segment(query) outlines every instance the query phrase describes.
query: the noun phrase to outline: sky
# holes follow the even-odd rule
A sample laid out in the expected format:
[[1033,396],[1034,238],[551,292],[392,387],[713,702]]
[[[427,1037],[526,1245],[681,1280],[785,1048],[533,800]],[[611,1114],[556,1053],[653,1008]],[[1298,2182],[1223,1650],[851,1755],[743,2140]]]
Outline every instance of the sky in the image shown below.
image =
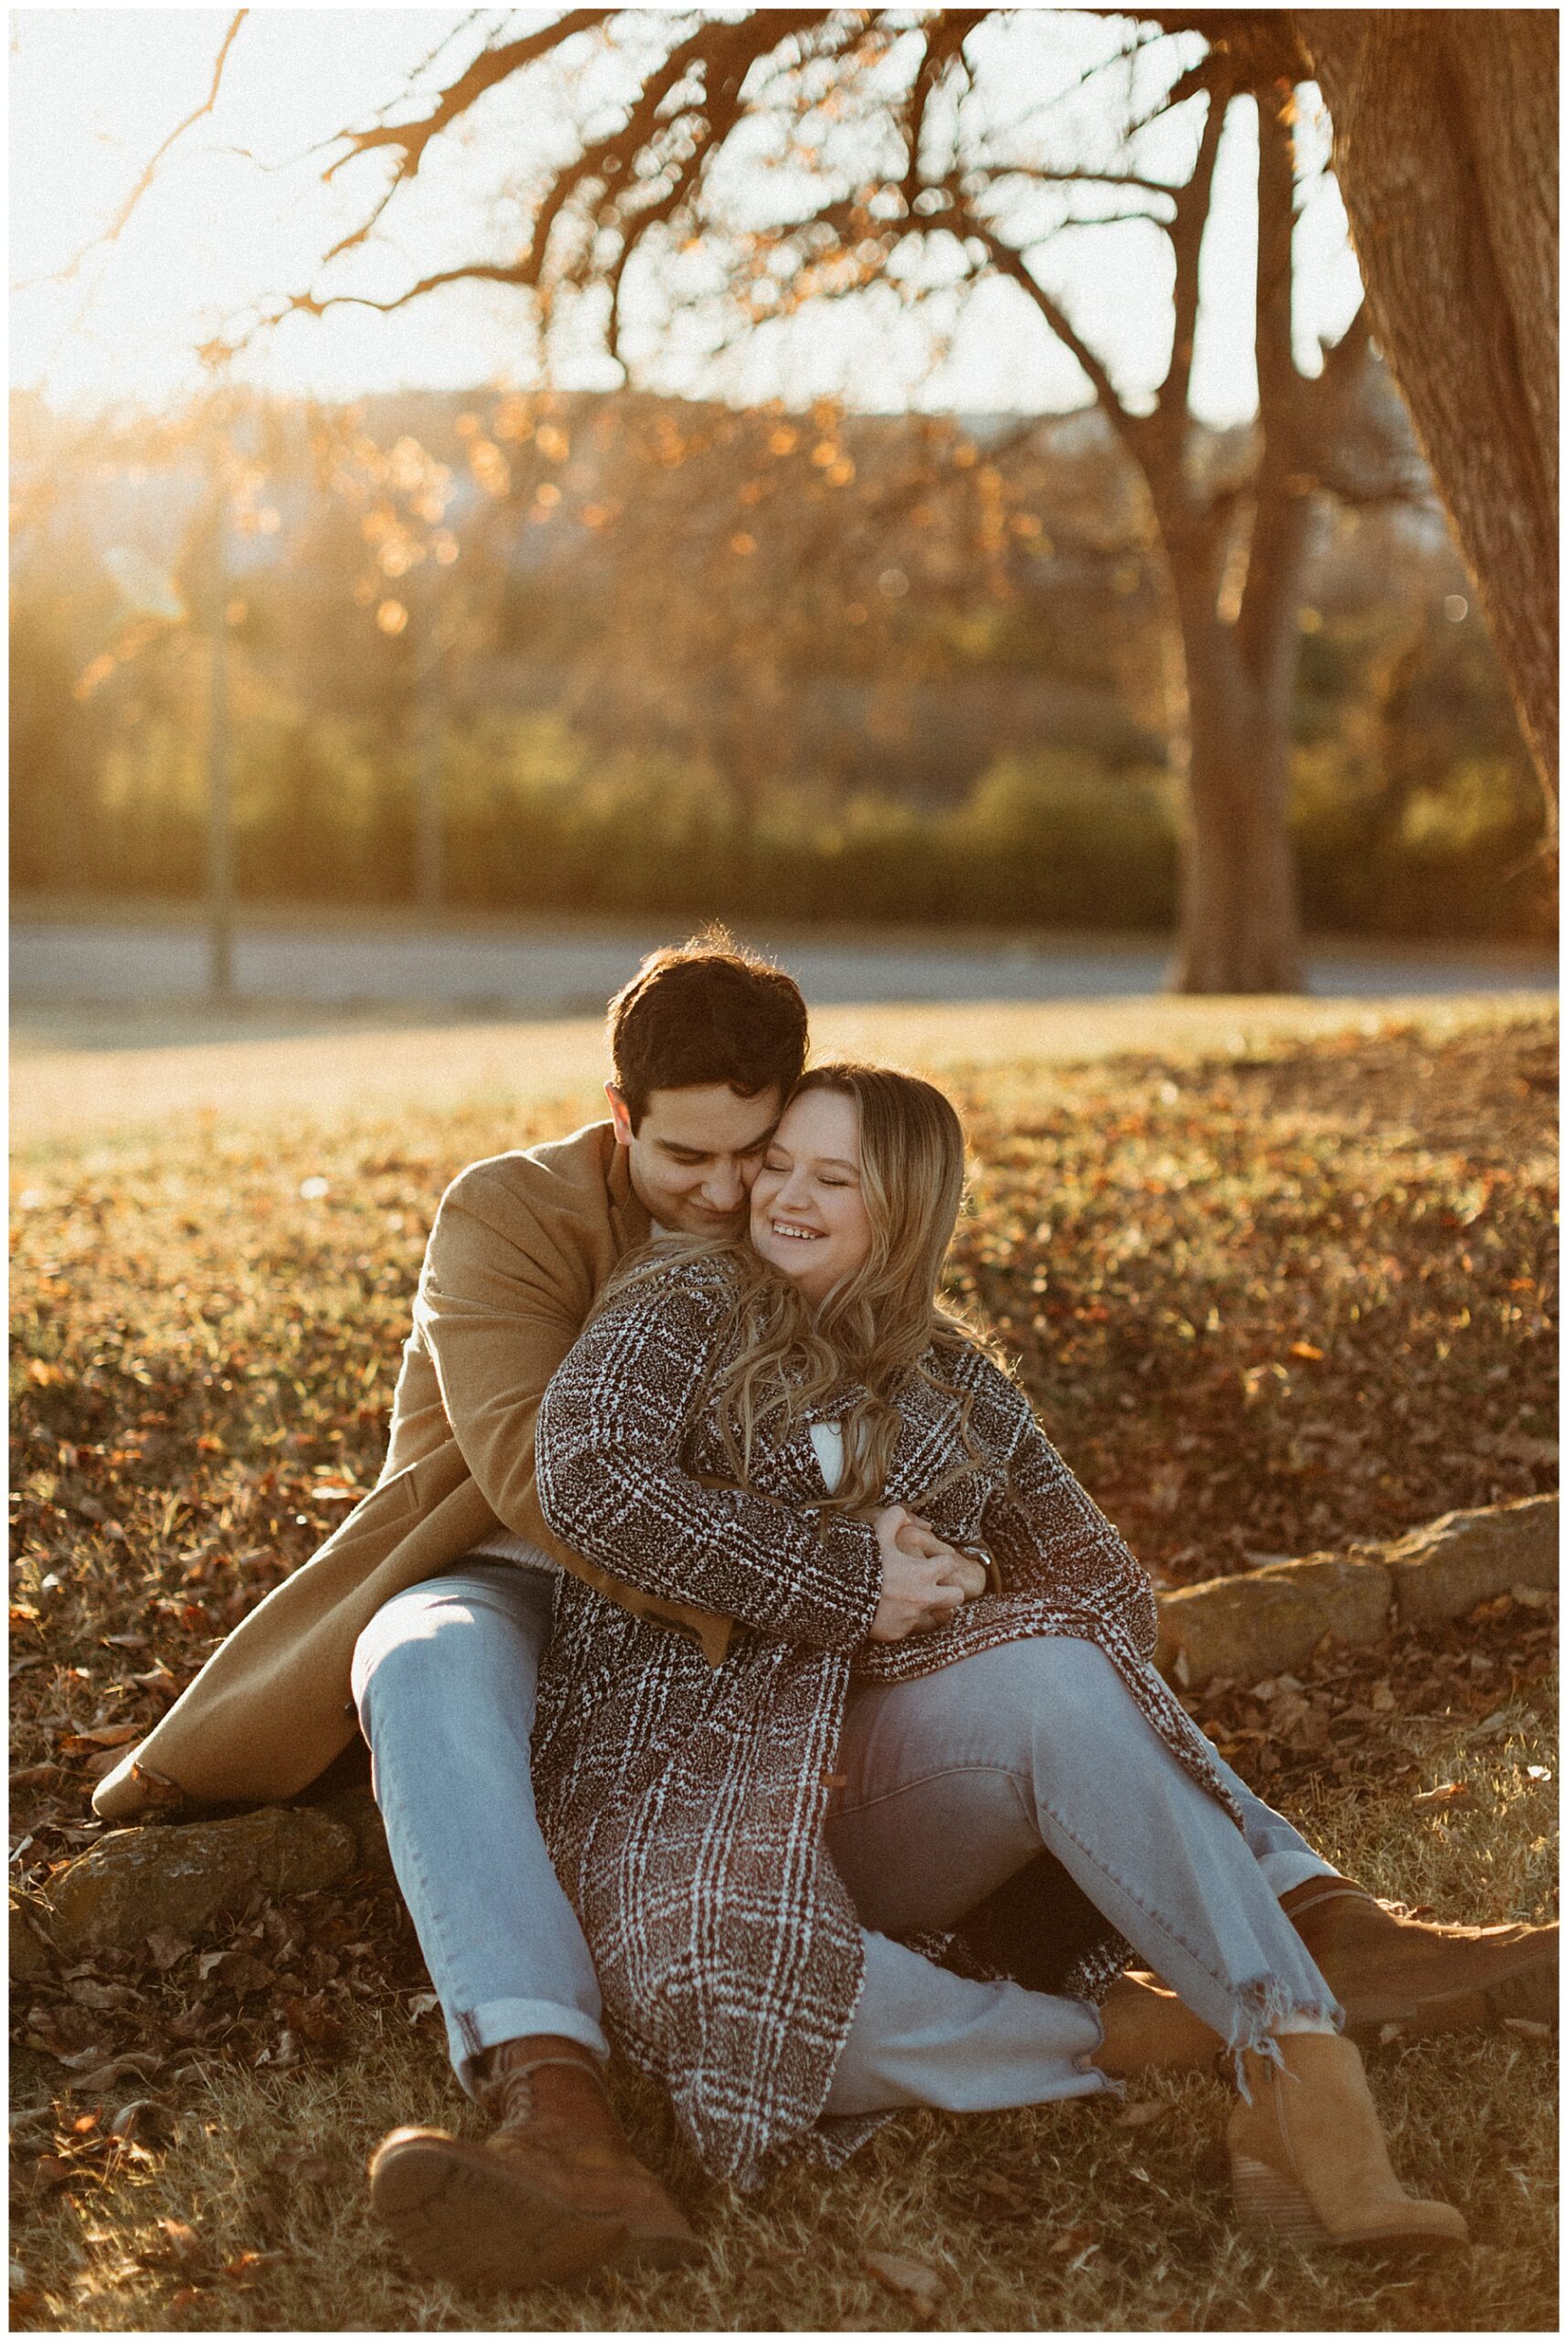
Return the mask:
[[[358,217],[385,165],[367,156],[324,186],[322,142],[345,123],[367,123],[436,52],[437,84],[467,60],[486,28],[514,32],[545,14],[266,5],[251,11],[234,43],[218,107],[182,139],[118,241],[94,250],[68,281],[48,281],[111,223],[159,142],[205,98],[229,14],[207,9],[16,9],[10,17],[10,380],[69,408],[176,399],[201,380],[196,350],[263,294],[310,283],[323,253]],[[698,306],[671,317],[652,291],[632,303],[627,340],[637,380],[653,389],[799,404],[826,394],[870,409],[1050,412],[1086,402],[1085,379],[1016,289],[994,283],[911,317],[832,305],[713,354],[713,313]],[[539,340],[527,296],[502,288],[456,287],[391,317],[352,307],[268,332],[239,363],[242,375],[277,391],[336,400],[397,387],[533,386],[542,379]],[[570,146],[565,101],[613,103],[613,81],[592,82],[597,65],[554,92],[497,91],[450,153],[432,152],[415,204],[388,211],[389,242],[362,262],[361,285],[385,295],[453,253],[452,237],[466,232],[471,249],[520,215],[511,174]],[[1154,228],[1134,225],[1061,237],[1047,261],[1051,288],[1135,401],[1158,382],[1168,345],[1168,248]],[[1253,408],[1249,108],[1228,124],[1205,255],[1193,403],[1217,425],[1244,420]],[[1298,136],[1311,168],[1297,230],[1297,345],[1304,357],[1344,329],[1359,294],[1321,118],[1309,112]],[[1006,91],[1068,85],[1117,35],[1101,20],[1019,9],[994,29],[993,86]],[[585,326],[551,349],[552,379],[561,387],[613,387],[623,379]],[[1104,133],[1067,99],[1053,128],[997,123],[1032,160],[1055,161],[1051,138]],[[1139,163],[1155,176],[1185,176],[1192,129],[1176,124],[1149,137]],[[770,183],[758,165],[735,177],[736,202],[764,199]],[[657,40],[661,10],[628,12],[630,37]]]

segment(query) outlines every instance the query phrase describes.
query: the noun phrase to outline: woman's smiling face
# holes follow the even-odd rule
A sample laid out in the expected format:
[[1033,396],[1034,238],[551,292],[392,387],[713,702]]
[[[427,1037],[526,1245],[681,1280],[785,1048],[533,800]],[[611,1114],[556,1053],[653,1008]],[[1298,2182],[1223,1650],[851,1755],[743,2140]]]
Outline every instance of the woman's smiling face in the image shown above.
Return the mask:
[[871,1248],[872,1232],[862,1191],[858,1106],[852,1097],[828,1089],[807,1090],[787,1106],[756,1174],[751,1195],[750,1239],[758,1255],[796,1284],[807,1300],[816,1303],[864,1262]]

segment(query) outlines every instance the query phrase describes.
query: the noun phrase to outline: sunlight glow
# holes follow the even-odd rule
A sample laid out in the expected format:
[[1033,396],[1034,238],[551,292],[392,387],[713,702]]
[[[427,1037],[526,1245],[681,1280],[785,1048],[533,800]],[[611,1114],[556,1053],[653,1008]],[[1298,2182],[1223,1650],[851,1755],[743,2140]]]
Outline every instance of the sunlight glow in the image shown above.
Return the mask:
[[[12,16],[12,381],[65,407],[169,401],[200,384],[199,347],[251,314],[257,299],[310,281],[318,258],[354,224],[386,166],[367,155],[324,186],[320,144],[342,122],[368,123],[437,51],[443,78],[467,59],[489,27],[516,32],[529,18],[421,10],[274,7],[251,12],[235,42],[217,108],[187,133],[118,242],[97,247],[68,281],[47,280],[112,220],[153,150],[205,97],[229,16],[212,9],[20,10]],[[912,309],[891,297],[826,305],[741,338],[712,296],[671,319],[653,285],[628,303],[626,346],[649,388],[800,404],[829,392],[869,409],[1056,410],[1085,402],[1083,374],[1014,288],[995,283]],[[539,336],[527,298],[505,289],[462,285],[389,317],[355,306],[272,330],[237,363],[240,377],[282,393],[336,399],[406,385],[443,388],[541,379]],[[385,241],[350,257],[346,281],[371,296],[393,296],[417,273],[515,229],[517,188],[570,138],[570,123],[507,86],[491,94],[450,147],[432,146],[412,201],[391,207]],[[1065,230],[1042,263],[1049,282],[1130,399],[1146,400],[1165,368],[1169,338],[1168,246],[1154,227],[1134,222]],[[1245,419],[1256,395],[1250,341],[1253,257],[1245,179],[1255,143],[1241,108],[1228,128],[1203,269],[1204,306],[1195,369],[1194,403],[1214,423]],[[997,80],[1055,99],[986,128],[997,152],[1082,151],[1085,135],[1104,137],[1105,101],[1072,91],[1085,64],[1117,45],[1121,28],[1069,13],[1015,11],[982,29],[1008,69]],[[1318,176],[1304,191],[1298,336],[1304,361],[1344,328],[1359,293],[1333,181]],[[598,347],[592,303],[551,344],[553,379],[563,387],[613,388],[622,378]],[[1184,172],[1195,133],[1189,110],[1142,135],[1136,166],[1156,177]],[[769,201],[795,166],[757,154],[741,174],[739,198]],[[600,60],[578,71],[575,97],[609,103],[617,72]],[[1318,172],[1327,143],[1310,109],[1302,137]],[[632,37],[661,31],[651,10],[629,22]]]

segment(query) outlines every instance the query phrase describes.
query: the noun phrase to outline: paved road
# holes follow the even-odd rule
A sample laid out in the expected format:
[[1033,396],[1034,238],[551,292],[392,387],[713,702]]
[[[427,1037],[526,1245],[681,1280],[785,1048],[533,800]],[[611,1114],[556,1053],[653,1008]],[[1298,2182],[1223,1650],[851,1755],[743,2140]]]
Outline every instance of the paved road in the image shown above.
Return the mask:
[[[256,925],[244,927],[235,946],[235,989],[240,1000],[359,1009],[416,1002],[463,1016],[592,1014],[669,931],[513,934],[293,928]],[[775,951],[815,1004],[1108,999],[1157,992],[1166,978],[1166,954],[1140,942],[1027,946],[948,943],[934,935],[929,944],[782,940]],[[201,1001],[207,983],[206,945],[198,928],[17,923],[11,935],[11,999],[16,1007],[68,1004],[125,1010]],[[1555,967],[1546,959],[1335,946],[1312,954],[1311,990],[1327,999],[1556,989]]]

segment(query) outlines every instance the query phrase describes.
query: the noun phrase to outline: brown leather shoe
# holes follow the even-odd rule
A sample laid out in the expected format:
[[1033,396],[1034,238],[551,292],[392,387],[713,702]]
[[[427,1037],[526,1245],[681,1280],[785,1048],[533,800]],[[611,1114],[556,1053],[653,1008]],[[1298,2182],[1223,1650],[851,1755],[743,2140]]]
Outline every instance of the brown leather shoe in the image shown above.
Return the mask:
[[1112,2078],[1127,2079],[1148,2070],[1209,2068],[1224,2048],[1220,2036],[1198,2017],[1174,1994],[1150,1978],[1124,1972],[1111,1987],[1100,2007],[1104,2037],[1092,2062]]
[[700,2255],[700,2243],[661,2185],[630,2153],[604,2094],[596,2062],[589,2051],[565,2037],[537,2036],[506,2042],[487,2053],[479,2085],[479,2101],[499,2120],[496,2134],[477,2146],[435,2129],[396,2129],[378,2146],[369,2165],[371,2200],[409,2261],[424,2272],[464,2283],[520,2287],[581,2276],[595,2269],[679,2265]]
[[1376,2039],[1383,2025],[1397,2024],[1413,2035],[1494,2026],[1509,2016],[1556,2026],[1557,2015],[1558,1927],[1517,1925],[1477,1928],[1427,1923],[1399,1915],[1347,1878],[1311,1879],[1281,1897],[1283,1907],[1347,2015],[1347,2032],[1360,2039]]

